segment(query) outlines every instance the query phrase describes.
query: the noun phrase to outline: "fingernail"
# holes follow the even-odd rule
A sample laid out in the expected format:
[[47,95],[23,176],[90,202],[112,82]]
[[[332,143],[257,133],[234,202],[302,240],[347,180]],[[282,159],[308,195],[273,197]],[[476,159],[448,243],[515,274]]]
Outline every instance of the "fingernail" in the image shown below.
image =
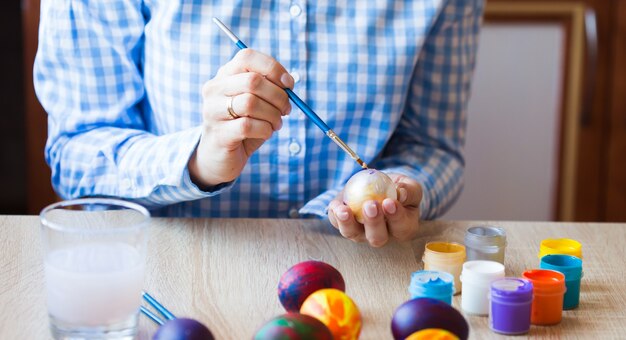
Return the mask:
[[347,221],[349,216],[348,212],[344,210],[338,210],[340,211],[336,211],[336,215],[339,220],[343,221]]
[[288,88],[293,88],[294,84],[294,80],[292,76],[288,73],[283,73],[280,79],[284,86],[285,86]]
[[386,200],[384,201],[385,205],[385,208],[388,213],[393,215],[394,214],[395,214],[397,210],[395,202],[392,200]]
[[377,215],[377,209],[376,205],[372,202],[369,202],[364,205],[364,210],[366,215],[370,218],[375,218]]
[[407,192],[405,188],[399,188],[398,191],[399,197],[399,201],[400,203],[404,203],[406,201],[407,197]]

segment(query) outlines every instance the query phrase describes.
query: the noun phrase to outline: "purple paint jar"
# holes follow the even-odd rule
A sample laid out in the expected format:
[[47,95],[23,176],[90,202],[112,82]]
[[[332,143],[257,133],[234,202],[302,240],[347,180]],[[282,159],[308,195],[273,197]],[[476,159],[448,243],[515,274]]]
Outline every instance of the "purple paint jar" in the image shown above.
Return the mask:
[[523,334],[529,331],[531,323],[531,309],[533,298],[533,286],[531,282],[525,279],[515,278],[503,278],[491,282],[490,299],[489,324],[490,329],[495,332],[508,335]]

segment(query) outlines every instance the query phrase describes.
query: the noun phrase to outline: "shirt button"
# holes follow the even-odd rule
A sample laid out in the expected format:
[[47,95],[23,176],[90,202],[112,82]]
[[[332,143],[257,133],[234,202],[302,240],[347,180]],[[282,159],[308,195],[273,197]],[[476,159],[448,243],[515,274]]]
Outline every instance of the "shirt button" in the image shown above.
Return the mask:
[[294,71],[290,73],[294,80],[294,83],[298,83],[300,80],[300,76],[299,72],[295,71]]
[[121,181],[121,185],[122,189],[127,190],[131,189],[132,185],[132,181],[130,179],[126,178],[125,178]]
[[301,151],[301,147],[299,143],[295,141],[293,141],[289,144],[288,148],[291,155],[295,155],[297,154]]
[[300,15],[302,12],[302,10],[300,6],[296,4],[292,4],[289,9],[289,11],[292,17],[296,17]]
[[293,208],[289,210],[289,216],[290,218],[294,218],[294,219],[299,217],[299,214],[297,209]]

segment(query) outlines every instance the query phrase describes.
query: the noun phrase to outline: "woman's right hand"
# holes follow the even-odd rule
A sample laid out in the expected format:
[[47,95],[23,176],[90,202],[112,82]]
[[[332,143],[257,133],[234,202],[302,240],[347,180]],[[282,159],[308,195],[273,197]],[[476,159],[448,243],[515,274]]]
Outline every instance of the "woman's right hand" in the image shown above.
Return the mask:
[[[284,67],[272,57],[251,49],[243,49],[229,62],[220,68],[214,78],[205,83],[202,89],[203,103],[203,130],[199,144],[189,161],[188,166],[192,181],[201,188],[206,188],[231,181],[238,177],[250,156],[276,131],[282,127],[282,118],[292,110],[284,88],[293,88],[294,80]],[[229,107],[233,110],[229,114]]]

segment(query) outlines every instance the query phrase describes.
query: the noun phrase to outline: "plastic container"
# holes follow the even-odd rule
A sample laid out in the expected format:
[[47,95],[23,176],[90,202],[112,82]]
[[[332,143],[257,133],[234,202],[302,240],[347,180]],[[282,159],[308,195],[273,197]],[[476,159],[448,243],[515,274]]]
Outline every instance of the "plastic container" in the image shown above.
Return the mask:
[[431,298],[439,300],[451,305],[454,292],[454,277],[450,274],[446,272],[421,270],[412,273],[409,291],[411,298]]
[[522,276],[532,282],[533,286],[533,293],[534,297],[531,309],[531,323],[537,325],[551,325],[560,323],[562,319],[562,311],[564,295],[566,290],[565,281],[565,276],[558,271],[542,269],[534,269],[525,271]]
[[506,241],[506,234],[503,228],[492,226],[474,226],[466,230],[464,244],[465,242],[467,257],[467,261],[480,260],[485,260],[498,262],[504,264]]
[[545,239],[541,241],[540,245],[540,249],[538,257],[541,259],[544,256],[550,254],[563,254],[575,256],[582,259],[582,245],[578,241],[571,239],[563,238],[561,239]]
[[462,267],[466,257],[465,247],[459,243],[451,242],[430,242],[425,245],[425,251],[423,256],[424,270],[428,270],[441,271],[449,273],[454,277],[455,294],[461,292],[462,286],[459,278],[461,273]]
[[541,258],[540,264],[540,268],[544,269],[555,270],[563,273],[565,277],[566,291],[564,296],[563,309],[567,310],[576,308],[579,304],[580,290],[581,279],[583,275],[582,268],[582,260],[579,258],[574,256],[561,254],[550,254]]
[[533,298],[533,286],[531,282],[525,279],[515,278],[502,278],[491,282],[490,296],[489,327],[494,332],[508,335],[525,334],[530,330],[531,318],[531,310]]
[[461,299],[461,307],[464,312],[475,315],[487,315],[489,311],[489,302],[488,298],[492,281],[505,277],[505,268],[503,264],[493,261],[486,261],[480,260],[478,261],[469,261],[464,263],[462,273],[460,278],[463,285]]

